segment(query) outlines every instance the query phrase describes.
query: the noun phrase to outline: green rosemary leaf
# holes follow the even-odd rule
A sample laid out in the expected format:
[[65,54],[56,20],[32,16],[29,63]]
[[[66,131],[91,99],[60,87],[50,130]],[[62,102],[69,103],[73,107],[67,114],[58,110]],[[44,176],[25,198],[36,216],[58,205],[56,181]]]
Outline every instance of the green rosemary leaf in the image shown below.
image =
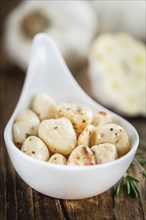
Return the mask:
[[134,181],[130,181],[130,185],[133,192],[133,194],[137,199],[139,196],[139,191],[137,187],[137,186]]
[[119,196],[121,192],[122,186],[123,180],[124,182],[124,177],[122,177],[118,183],[118,185],[116,191],[116,196]]
[[132,176],[128,175],[128,177],[130,180],[134,180],[135,182],[139,182],[139,180]]
[[129,195],[131,191],[130,186],[130,180],[129,182],[128,178],[126,178],[127,191],[128,196]]
[[135,191],[136,190],[138,194],[140,194],[137,184],[137,182],[133,181],[132,182],[135,187]]

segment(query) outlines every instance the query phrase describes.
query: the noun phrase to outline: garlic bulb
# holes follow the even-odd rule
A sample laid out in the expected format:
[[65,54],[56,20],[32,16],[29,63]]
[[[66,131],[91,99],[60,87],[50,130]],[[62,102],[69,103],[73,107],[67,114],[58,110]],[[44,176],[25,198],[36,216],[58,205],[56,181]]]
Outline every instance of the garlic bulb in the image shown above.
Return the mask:
[[90,42],[95,34],[97,26],[97,18],[94,11],[92,6],[89,2],[85,1],[35,1],[32,0],[28,1],[24,1],[17,6],[9,15],[6,22],[5,31],[5,43],[6,49],[11,57],[19,66],[25,70],[28,64],[30,50],[32,39],[34,35],[40,32],[44,32],[54,39],[58,46],[65,59],[69,62],[69,61],[79,57],[85,57],[89,46]]
[[107,106],[111,107],[120,112],[130,116],[134,116],[141,115],[146,116],[145,101],[145,68],[146,70],[145,61],[146,60],[145,53],[145,44],[135,39],[129,35],[124,33],[120,33],[115,35],[108,33],[106,33],[101,35],[94,41],[92,46],[91,51],[89,58],[90,62],[89,72],[90,72],[89,76],[92,84],[92,90],[94,97]]
[[101,1],[100,1],[95,0],[91,1],[98,15],[99,21],[99,26],[98,30],[101,34],[101,32],[122,31],[127,32],[135,37],[144,41],[146,40],[145,23],[145,1],[129,1],[117,0],[111,1],[107,0]]

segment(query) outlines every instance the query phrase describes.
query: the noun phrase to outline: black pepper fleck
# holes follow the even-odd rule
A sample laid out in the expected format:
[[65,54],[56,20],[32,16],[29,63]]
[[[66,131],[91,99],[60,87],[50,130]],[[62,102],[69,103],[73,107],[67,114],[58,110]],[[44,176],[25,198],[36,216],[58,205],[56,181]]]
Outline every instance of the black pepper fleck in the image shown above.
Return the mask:
[[101,133],[101,137],[104,137],[106,135],[103,133]]
[[85,146],[83,146],[83,150],[85,154],[88,154],[87,147]]
[[81,112],[81,109],[78,109],[75,111],[80,112]]
[[26,138],[27,138],[32,135],[29,134],[27,133],[25,134]]

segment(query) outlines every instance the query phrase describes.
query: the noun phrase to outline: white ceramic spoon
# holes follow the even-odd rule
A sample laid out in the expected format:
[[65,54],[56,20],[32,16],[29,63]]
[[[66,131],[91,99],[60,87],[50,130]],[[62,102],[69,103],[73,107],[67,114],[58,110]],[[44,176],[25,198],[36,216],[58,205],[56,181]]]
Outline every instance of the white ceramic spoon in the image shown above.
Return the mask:
[[29,106],[31,98],[36,94],[40,92],[44,92],[47,93],[58,103],[66,101],[71,101],[85,104],[93,109],[110,112],[91,99],[80,87],[74,79],[66,65],[55,44],[46,34],[38,34],[35,38],[33,43],[29,66],[24,85],[16,108],[5,129],[4,136],[7,149],[12,162],[17,172],[24,181],[33,188],[42,193],[53,197],[67,199],[78,199],[85,198],[97,195],[105,191],[114,185],[118,181],[128,168],[137,150],[139,140],[137,132],[131,124],[119,116],[111,112],[114,121],[126,129],[130,139],[131,149],[125,156],[113,162],[92,166],[82,166],[78,167],[74,166],[66,166],[56,165],[34,159],[24,154],[14,145],[12,135],[12,127],[14,119],[17,113]]

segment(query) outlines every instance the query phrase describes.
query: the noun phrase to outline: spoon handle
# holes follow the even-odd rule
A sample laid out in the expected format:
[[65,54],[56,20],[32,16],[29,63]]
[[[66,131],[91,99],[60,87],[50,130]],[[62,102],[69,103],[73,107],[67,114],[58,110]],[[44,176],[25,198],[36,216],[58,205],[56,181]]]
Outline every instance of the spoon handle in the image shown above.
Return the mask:
[[[18,104],[22,106],[26,101],[31,99],[35,94],[44,92],[49,94],[52,98],[58,102],[62,102],[65,100],[72,101],[80,102],[84,103],[88,103],[90,98],[88,97],[75,80],[69,70],[62,56],[54,42],[50,37],[45,34],[39,34],[35,36],[33,41],[28,70],[26,76],[25,81],[20,97]],[[97,109],[97,104],[91,99],[94,104]],[[76,101],[75,98],[75,93],[76,95]],[[64,100],[62,100],[62,96],[63,98]],[[55,88],[55,93],[54,91]]]

